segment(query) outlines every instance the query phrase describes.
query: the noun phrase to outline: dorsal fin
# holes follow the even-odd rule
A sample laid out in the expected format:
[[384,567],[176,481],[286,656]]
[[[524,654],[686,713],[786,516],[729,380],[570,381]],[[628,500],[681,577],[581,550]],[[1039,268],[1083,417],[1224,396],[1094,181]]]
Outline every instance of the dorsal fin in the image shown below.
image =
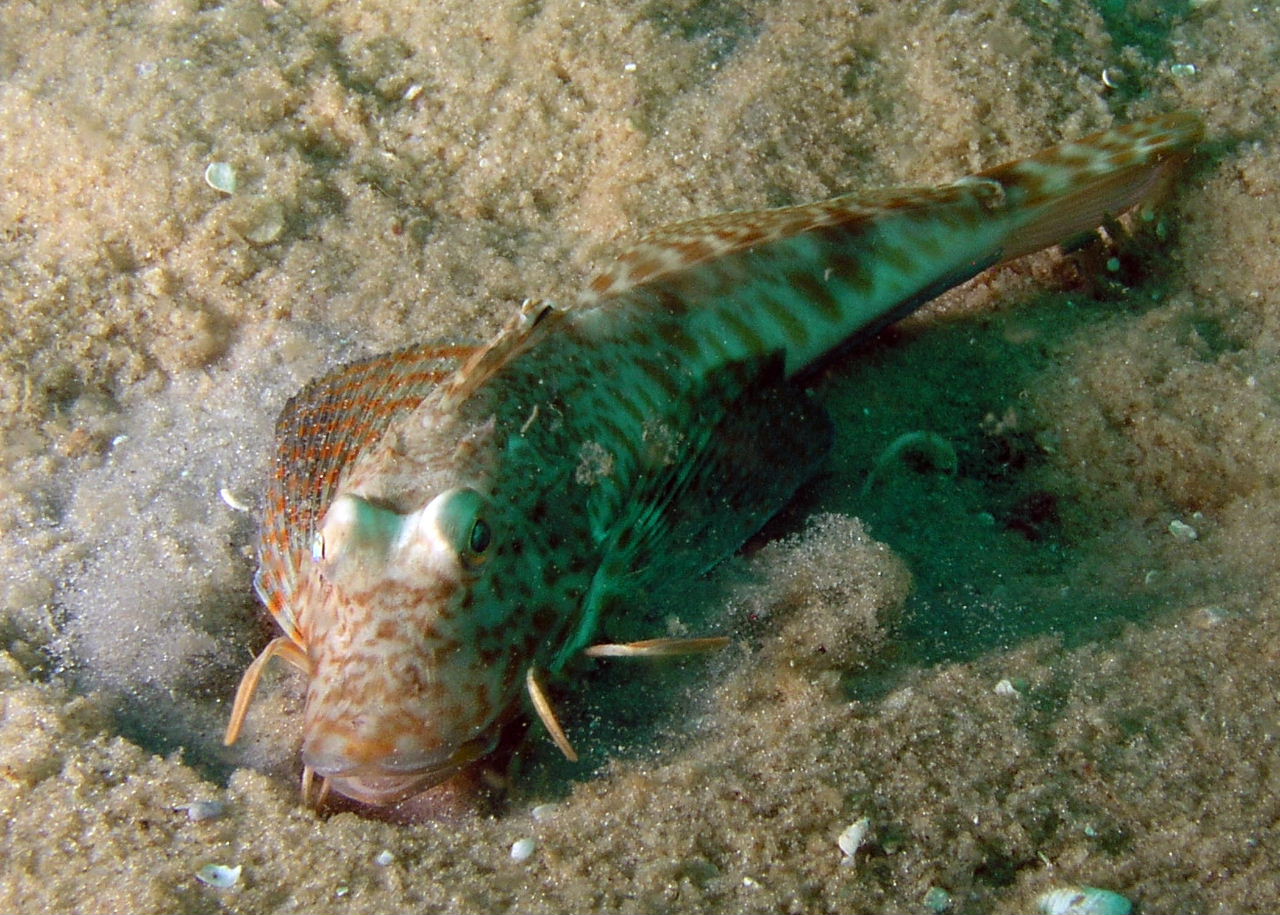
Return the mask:
[[276,453],[267,491],[259,540],[259,568],[254,584],[263,602],[292,640],[303,645],[290,602],[301,558],[309,554],[316,527],[331,500],[343,472],[366,447],[378,441],[394,419],[416,408],[430,391],[448,375],[459,359],[474,357],[477,347],[422,344],[349,364],[310,383],[287,403],[278,418],[275,431]]
[[535,337],[535,332],[540,333],[555,322],[546,320],[563,314],[551,305],[540,300],[526,299],[490,343],[475,350],[449,379],[443,392],[441,408],[447,410],[461,402],[529,346]]
[[1199,117],[1186,112],[1154,117],[1062,144],[1025,159],[992,168],[953,183],[936,187],[906,187],[861,191],[810,204],[773,209],[719,214],[662,227],[643,237],[590,282],[580,301],[589,306],[706,263],[821,229],[847,229],[843,234],[852,238],[861,226],[915,208],[923,213],[973,194],[995,215],[1007,191],[1010,205],[1033,212],[1042,211],[1042,219],[1022,222],[999,254],[1008,260],[1059,242],[1081,230],[1095,228],[1106,216],[1116,216],[1144,198],[1170,177],[1204,132]]
[[900,187],[849,194],[814,203],[765,210],[722,213],[660,227],[621,253],[611,265],[594,277],[580,298],[581,305],[589,306],[704,263],[823,228],[854,227],[900,209],[944,203],[957,199],[962,192],[951,186],[934,187]]

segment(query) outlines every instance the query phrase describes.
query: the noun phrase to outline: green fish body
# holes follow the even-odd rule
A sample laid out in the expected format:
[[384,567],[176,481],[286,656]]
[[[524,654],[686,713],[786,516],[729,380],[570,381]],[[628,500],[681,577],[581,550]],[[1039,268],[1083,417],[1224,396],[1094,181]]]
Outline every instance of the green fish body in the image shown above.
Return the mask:
[[[307,673],[303,775],[367,804],[391,803],[437,783],[492,748],[501,721],[518,707],[525,688],[565,752],[571,752],[538,686],[537,670],[557,671],[592,642],[603,617],[662,578],[696,575],[733,551],[784,504],[817,467],[832,440],[826,416],[793,379],[835,349],[872,333],[989,266],[1069,239],[1140,203],[1164,183],[1202,135],[1197,118],[1177,113],[1100,133],[939,187],[898,189],[761,212],[721,215],[660,230],[626,253],[568,310],[529,301],[489,345],[476,349],[421,346],[352,364],[308,386],[287,405],[277,425],[277,458],[263,522],[257,590],[283,630],[245,673],[227,734],[234,742],[264,662],[278,653]],[[597,649],[598,654],[669,652],[682,646],[661,640]]]

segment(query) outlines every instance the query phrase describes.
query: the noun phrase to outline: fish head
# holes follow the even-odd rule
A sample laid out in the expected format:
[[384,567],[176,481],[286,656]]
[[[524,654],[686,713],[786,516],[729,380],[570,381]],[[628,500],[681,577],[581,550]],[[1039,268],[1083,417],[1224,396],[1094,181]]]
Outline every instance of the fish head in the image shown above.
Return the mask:
[[495,541],[498,508],[478,487],[452,484],[410,508],[358,491],[342,491],[334,498],[317,529],[310,553],[320,591],[309,618],[308,653],[311,664],[303,723],[303,762],[335,790],[366,804],[389,804],[431,787],[493,749],[501,716],[513,705],[525,665],[510,621],[511,609],[498,603],[488,582],[501,551]]

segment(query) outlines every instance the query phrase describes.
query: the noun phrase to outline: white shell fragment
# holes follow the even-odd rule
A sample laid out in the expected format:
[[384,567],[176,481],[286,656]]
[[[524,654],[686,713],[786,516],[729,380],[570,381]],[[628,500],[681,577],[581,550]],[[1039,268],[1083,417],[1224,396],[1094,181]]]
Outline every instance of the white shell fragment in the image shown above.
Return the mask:
[[559,811],[559,806],[552,803],[538,805],[532,808],[531,813],[534,820],[539,822],[543,822],[552,818]]
[[236,169],[230,163],[215,161],[208,165],[204,173],[204,179],[211,188],[227,194],[233,194],[238,186],[238,179]]
[[862,817],[845,828],[837,838],[837,844],[844,855],[853,856],[864,843],[870,828],[870,820],[866,817]]
[[1047,892],[1037,898],[1038,911],[1044,915],[1128,915],[1132,910],[1132,905],[1128,899],[1117,893],[1108,890],[1084,886],[1058,888]]
[[377,854],[373,859],[375,864],[380,867],[386,867],[392,864],[395,860],[394,854],[388,850],[384,849]]
[[940,435],[927,431],[913,431],[899,436],[882,451],[865,481],[861,492],[863,496],[868,495],[879,480],[885,476],[894,465],[913,460],[923,468],[927,468],[951,476],[956,474],[958,467],[958,458],[954,446]]
[[1178,519],[1175,519],[1169,523],[1169,531],[1172,536],[1180,542],[1191,542],[1198,539],[1198,533],[1194,527]]
[[511,846],[510,853],[512,860],[518,863],[526,861],[532,856],[536,848],[536,843],[533,838],[525,837],[515,841]]
[[236,511],[247,513],[252,512],[252,507],[246,503],[227,487],[221,487],[219,490],[219,496],[224,503],[230,508]]
[[994,694],[1007,697],[1017,696],[1019,692],[1011,680],[1007,678],[1001,680],[994,686]]
[[252,195],[239,199],[239,205],[229,217],[232,226],[249,241],[256,245],[267,245],[279,239],[285,229],[285,215],[283,205],[273,198],[265,195]]
[[224,865],[214,864],[206,864],[199,869],[195,875],[200,882],[216,888],[223,889],[233,887],[238,883],[242,870],[242,866],[229,867]]
[[189,821],[197,822],[219,818],[225,811],[225,804],[218,800],[197,800],[175,809],[185,810]]

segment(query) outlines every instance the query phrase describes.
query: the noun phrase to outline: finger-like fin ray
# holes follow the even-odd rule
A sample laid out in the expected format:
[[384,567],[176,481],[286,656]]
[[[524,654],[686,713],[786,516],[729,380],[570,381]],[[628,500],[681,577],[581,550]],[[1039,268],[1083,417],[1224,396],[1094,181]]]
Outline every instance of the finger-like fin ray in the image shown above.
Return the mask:
[[249,707],[266,665],[272,657],[279,655],[305,674],[309,674],[311,667],[310,662],[304,651],[287,636],[281,636],[272,640],[245,670],[238,687],[234,700],[230,719],[224,738],[224,745],[230,746],[236,742],[241,732]]
[[568,739],[555,714],[549,699],[537,677],[536,669],[530,666],[526,674],[526,687],[535,710],[557,746],[569,761],[577,762],[579,757]]
[[700,637],[698,638],[658,638],[627,643],[603,643],[591,646],[584,650],[585,656],[601,658],[644,657],[649,658],[678,656],[719,650],[727,646],[731,640],[727,637]]

